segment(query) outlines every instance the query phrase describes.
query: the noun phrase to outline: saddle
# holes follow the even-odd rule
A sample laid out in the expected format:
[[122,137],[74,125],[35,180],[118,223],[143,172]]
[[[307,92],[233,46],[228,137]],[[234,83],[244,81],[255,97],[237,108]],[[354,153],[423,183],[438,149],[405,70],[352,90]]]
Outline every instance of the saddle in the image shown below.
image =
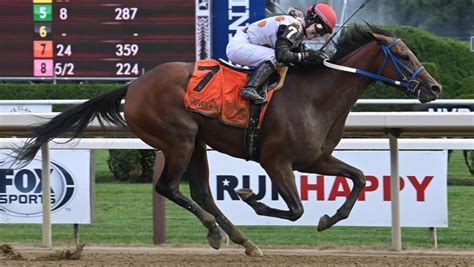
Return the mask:
[[254,160],[258,159],[258,134],[268,106],[271,101],[273,94],[283,86],[288,68],[284,67],[278,68],[276,72],[262,86],[268,87],[264,90],[258,91],[267,91],[267,102],[262,105],[256,105],[252,102],[245,99],[241,98],[239,94],[242,87],[246,84],[250,69],[231,64],[225,61],[218,61],[211,59],[197,61],[194,65],[194,70],[187,87],[184,99],[185,108],[193,112],[196,112],[205,116],[217,119],[222,123],[227,125],[246,129],[246,140],[247,160]]

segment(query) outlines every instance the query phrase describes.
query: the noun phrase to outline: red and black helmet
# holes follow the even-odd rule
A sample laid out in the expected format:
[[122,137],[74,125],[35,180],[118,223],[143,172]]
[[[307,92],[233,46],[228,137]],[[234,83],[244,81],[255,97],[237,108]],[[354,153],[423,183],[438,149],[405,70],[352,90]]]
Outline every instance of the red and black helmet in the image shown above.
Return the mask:
[[336,24],[337,18],[336,13],[331,6],[322,3],[318,3],[308,8],[305,18],[306,27],[307,27],[315,23],[316,29],[321,35],[327,33],[332,33]]

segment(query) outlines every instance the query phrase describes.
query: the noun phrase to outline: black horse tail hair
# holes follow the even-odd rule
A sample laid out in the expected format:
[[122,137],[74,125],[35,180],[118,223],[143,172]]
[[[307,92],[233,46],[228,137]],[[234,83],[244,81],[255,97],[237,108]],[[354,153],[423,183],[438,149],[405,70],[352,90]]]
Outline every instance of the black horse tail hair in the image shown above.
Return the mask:
[[104,131],[106,123],[126,127],[126,123],[120,112],[122,98],[126,95],[128,89],[128,85],[121,88],[104,94],[89,100],[82,104],[70,108],[62,112],[48,122],[40,125],[33,127],[34,137],[28,139],[23,145],[12,148],[15,159],[12,163],[18,166],[23,167],[33,160],[38,150],[45,144],[64,133],[73,133],[70,140],[81,137],[88,124],[96,118]]

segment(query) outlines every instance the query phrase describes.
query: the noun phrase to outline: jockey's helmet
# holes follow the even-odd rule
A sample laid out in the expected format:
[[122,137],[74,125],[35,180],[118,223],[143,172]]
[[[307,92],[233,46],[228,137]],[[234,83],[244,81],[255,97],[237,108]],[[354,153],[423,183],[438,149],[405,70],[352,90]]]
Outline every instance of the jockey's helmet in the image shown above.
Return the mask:
[[326,33],[332,33],[337,21],[337,17],[336,13],[331,6],[322,3],[318,3],[308,8],[305,18],[305,26],[308,27],[313,24],[319,34],[322,35]]

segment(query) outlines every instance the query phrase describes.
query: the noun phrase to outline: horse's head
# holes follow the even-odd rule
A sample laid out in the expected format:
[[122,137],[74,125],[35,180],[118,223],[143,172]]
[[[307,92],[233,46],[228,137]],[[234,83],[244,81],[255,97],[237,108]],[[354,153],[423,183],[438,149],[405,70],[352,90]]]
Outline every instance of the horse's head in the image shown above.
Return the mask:
[[410,94],[416,94],[420,102],[423,103],[429,102],[437,99],[442,90],[442,86],[426,71],[413,52],[408,48],[404,42],[399,39],[379,34],[373,34],[385,54],[385,58],[379,71],[381,75],[394,80],[399,80],[402,82],[398,85],[406,89],[406,92]]

